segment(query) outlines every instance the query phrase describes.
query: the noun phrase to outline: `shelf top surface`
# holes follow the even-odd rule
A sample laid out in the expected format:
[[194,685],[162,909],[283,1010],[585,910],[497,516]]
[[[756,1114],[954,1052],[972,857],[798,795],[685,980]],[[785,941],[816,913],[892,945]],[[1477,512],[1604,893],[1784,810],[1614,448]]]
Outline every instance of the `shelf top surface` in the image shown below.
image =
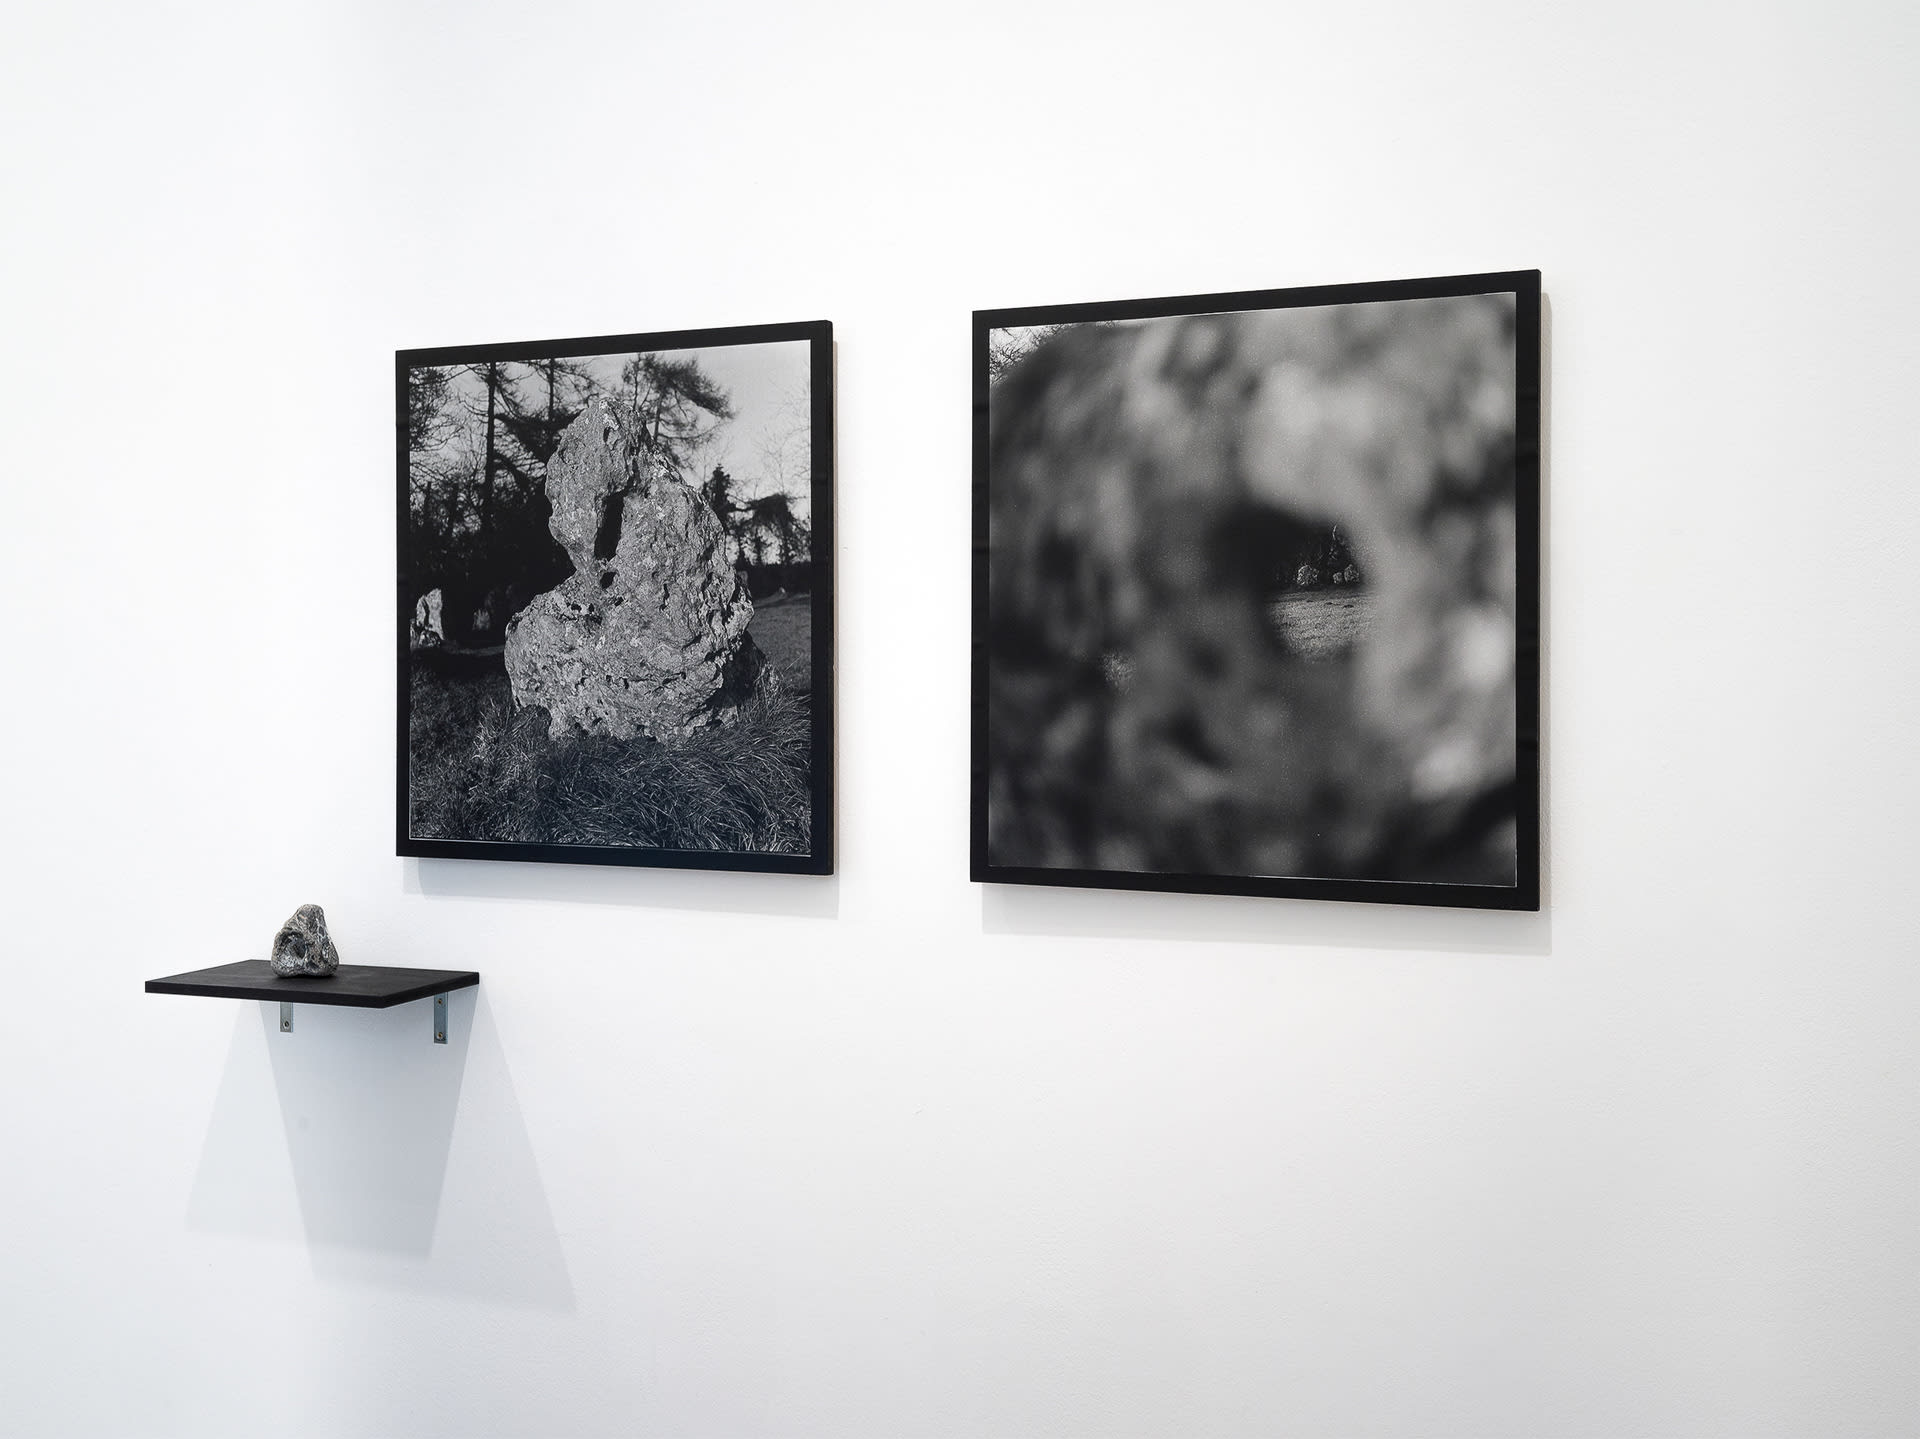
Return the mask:
[[374,1008],[383,1008],[479,984],[478,972],[341,964],[334,975],[325,977],[279,977],[265,960],[250,960],[149,980],[145,984],[145,992]]

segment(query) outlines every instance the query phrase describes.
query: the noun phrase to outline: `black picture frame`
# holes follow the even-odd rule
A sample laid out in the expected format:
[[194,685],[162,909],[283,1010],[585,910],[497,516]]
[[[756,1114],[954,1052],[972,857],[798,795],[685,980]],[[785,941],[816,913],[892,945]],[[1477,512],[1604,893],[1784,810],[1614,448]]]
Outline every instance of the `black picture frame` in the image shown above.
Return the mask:
[[[970,878],[977,882],[1259,896],[1526,911],[1540,908],[1541,286],[1537,269],[1429,278],[974,311],[972,330],[972,596]],[[1120,827],[1113,848],[1152,848],[1179,826],[1154,827],[1135,844],[1119,806],[1131,797],[1155,792],[1137,764],[1116,796],[1097,785],[1116,773],[1114,714],[1133,704],[1131,659],[1099,654],[1122,698],[1101,692],[1089,667],[1122,605],[1107,597],[1113,571],[1096,568],[1114,553],[1146,555],[1136,534],[1154,510],[1142,503],[1119,520],[1094,525],[1085,519],[1117,494],[1138,496],[1143,480],[1091,480],[1089,463],[1071,457],[1097,450],[1109,433],[1124,476],[1181,474],[1178,447],[1160,451],[1162,429],[1126,428],[1135,412],[1115,418],[1142,382],[1165,386],[1155,393],[1225,457],[1207,460],[1226,476],[1251,474],[1249,456],[1309,453],[1304,448],[1256,450],[1275,422],[1253,435],[1255,406],[1273,405],[1286,431],[1285,400],[1272,371],[1228,375],[1252,345],[1246,335],[1285,335],[1288,326],[1327,325],[1326,334],[1353,331],[1375,321],[1390,332],[1400,312],[1382,309],[1425,301],[1511,312],[1512,592],[1503,618],[1511,621],[1512,769],[1469,802],[1450,795],[1463,837],[1458,854],[1380,843],[1377,871],[1349,858],[1329,864],[1324,850],[1294,871],[1152,860],[1146,865],[1104,863],[1107,824]],[[1268,851],[1309,854],[1321,843],[1309,809]],[[1496,692],[1483,734],[1486,753],[1504,755],[1505,709]],[[1084,325],[1186,337],[1149,354],[1150,339],[1113,335],[1073,338]],[[995,568],[996,413],[1001,437],[1001,567]],[[1358,375],[1360,388],[1339,393],[1363,394],[1369,365],[1356,345],[1346,357],[1342,380]],[[1049,355],[1008,364],[1008,352],[1062,326],[1039,347]],[[1383,814],[1420,819],[1415,798],[1381,801]],[[1504,377],[1504,357],[1481,346],[1478,372]],[[1066,600],[1046,601],[1055,568],[1074,589]],[[1128,713],[1129,736],[1154,721],[1136,709]],[[1502,474],[1499,446],[1490,442],[1487,475]],[[1452,311],[1429,306],[1417,311],[1422,334],[1434,316]],[[1239,415],[1249,433],[1234,432],[1213,415]],[[1012,387],[996,390],[995,371],[1020,376]],[[1154,320],[1176,321],[1186,330],[1129,325]],[[1205,814],[1200,815],[1193,851],[1204,850]],[[1384,792],[1391,776],[1355,788]],[[1117,528],[1132,551],[1102,537]],[[1334,307],[1376,307],[1341,318]],[[1082,484],[1085,492],[1070,498],[1060,486]],[[1059,739],[1092,727],[1091,740]],[[1230,624],[1245,627],[1237,598]],[[1393,356],[1391,338],[1380,350],[1383,365]],[[1135,488],[1116,491],[1093,488],[1107,482]],[[1411,613],[1401,601],[1388,616]],[[1125,613],[1142,614],[1135,596]],[[1361,573],[1351,556],[1347,577]]]
[[[395,353],[397,484],[397,602],[396,853],[401,857],[519,861],[817,875],[834,873],[835,412],[832,322],[820,320],[542,340],[403,349]],[[805,676],[805,817],[792,822],[806,837],[778,850],[535,840],[417,832],[432,827],[414,822],[413,683],[424,652],[414,647],[416,607],[423,593],[424,556],[414,553],[409,379],[413,372],[499,364],[526,367],[546,362],[579,362],[586,371],[615,357],[663,356],[673,352],[718,352],[797,343],[805,346],[805,400],[789,395],[795,417],[804,412],[806,433],[791,446],[805,457],[808,477],[804,525],[811,550],[803,564],[779,561],[782,569],[807,571],[807,622],[787,626],[789,645],[805,635],[806,659],[791,658],[782,673]],[[789,719],[788,738],[799,731],[801,721]],[[764,599],[755,616],[767,613]]]

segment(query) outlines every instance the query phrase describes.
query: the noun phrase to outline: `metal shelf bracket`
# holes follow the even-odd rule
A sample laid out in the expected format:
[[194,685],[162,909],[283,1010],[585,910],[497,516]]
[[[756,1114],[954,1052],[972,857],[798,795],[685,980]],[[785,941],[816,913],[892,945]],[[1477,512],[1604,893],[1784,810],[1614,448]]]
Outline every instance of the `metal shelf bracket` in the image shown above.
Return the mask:
[[[433,999],[433,1042],[442,1045],[447,1044],[448,1026],[448,994],[438,994]],[[293,1032],[293,1004],[282,1000],[279,1004],[279,1031],[284,1034]]]

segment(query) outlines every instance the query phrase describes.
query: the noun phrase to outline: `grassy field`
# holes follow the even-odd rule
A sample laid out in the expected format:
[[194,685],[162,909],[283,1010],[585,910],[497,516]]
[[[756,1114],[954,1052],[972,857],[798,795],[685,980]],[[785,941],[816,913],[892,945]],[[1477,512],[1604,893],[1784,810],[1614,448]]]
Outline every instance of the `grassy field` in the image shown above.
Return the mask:
[[768,599],[757,602],[748,632],[791,692],[804,695],[811,689],[811,638],[812,610],[809,596],[802,595],[778,600]]
[[1268,613],[1293,653],[1311,660],[1339,659],[1349,654],[1369,634],[1375,619],[1374,595],[1364,590],[1348,587],[1287,591],[1269,604]]
[[454,662],[417,655],[412,675],[409,724],[411,830],[414,837],[767,853],[805,853],[810,846],[809,606],[804,598],[758,609],[750,630],[780,679],[764,686],[733,724],[709,729],[669,745],[642,738],[626,741],[576,735],[549,740],[544,708],[515,712],[509,680],[499,660]]

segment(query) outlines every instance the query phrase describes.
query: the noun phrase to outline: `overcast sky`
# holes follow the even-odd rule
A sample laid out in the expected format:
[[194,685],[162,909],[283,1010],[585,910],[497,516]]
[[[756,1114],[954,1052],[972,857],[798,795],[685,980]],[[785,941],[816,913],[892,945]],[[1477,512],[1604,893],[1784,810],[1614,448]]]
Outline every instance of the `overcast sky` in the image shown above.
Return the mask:
[[[692,358],[730,397],[735,415],[719,427],[709,452],[701,457],[703,476],[716,464],[725,466],[736,482],[734,493],[739,500],[756,497],[780,488],[783,478],[802,518],[810,518],[809,470],[810,342],[801,340],[651,352],[663,358]],[[635,352],[570,357],[610,391],[619,389],[622,369]],[[483,384],[470,374],[461,374],[453,382],[484,413]],[[528,405],[544,404],[543,382],[528,380],[518,386]],[[768,451],[784,442],[787,471],[783,477],[769,461]],[[516,361],[508,376],[519,383],[525,371]]]

